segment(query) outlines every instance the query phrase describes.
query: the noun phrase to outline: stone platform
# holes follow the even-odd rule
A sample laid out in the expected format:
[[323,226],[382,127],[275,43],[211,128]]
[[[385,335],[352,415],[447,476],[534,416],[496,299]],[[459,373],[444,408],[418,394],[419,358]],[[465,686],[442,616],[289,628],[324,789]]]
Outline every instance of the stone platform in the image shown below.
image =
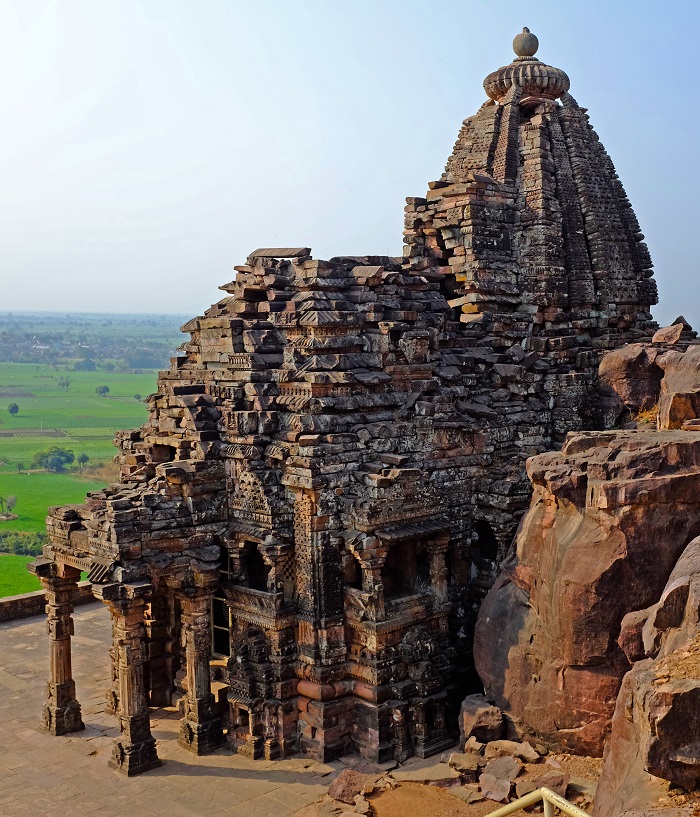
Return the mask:
[[38,732],[49,664],[45,616],[0,624],[0,816],[5,817],[61,817],[65,815],[106,817],[166,815],[170,817],[224,816],[271,817],[301,816],[325,791],[342,764],[321,764],[303,757],[279,761],[252,761],[223,749],[209,755],[197,758],[177,745],[180,716],[174,708],[151,709],[151,729],[164,765],[137,778],[126,779],[107,768],[114,737],[119,733],[115,717],[104,713],[105,691],[109,684],[110,621],[107,610],[101,605],[77,609],[74,614],[75,628],[74,675],[86,730],[69,736],[55,737]]

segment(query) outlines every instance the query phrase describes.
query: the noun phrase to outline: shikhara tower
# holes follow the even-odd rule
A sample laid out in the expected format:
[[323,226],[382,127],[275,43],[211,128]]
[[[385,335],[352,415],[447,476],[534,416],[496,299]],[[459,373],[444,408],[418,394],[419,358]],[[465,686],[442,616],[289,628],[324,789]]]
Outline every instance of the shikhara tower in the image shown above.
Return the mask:
[[[181,701],[181,743],[195,752],[211,751],[226,738],[235,750],[272,759],[298,750],[326,760],[354,751],[372,760],[434,754],[454,741],[458,703],[469,687],[471,635],[476,611],[530,499],[524,459],[557,445],[567,431],[595,425],[596,366],[603,351],[648,336],[656,295],[647,248],[613,165],[572,96],[566,74],[535,59],[537,40],[526,30],[515,39],[516,60],[486,78],[487,103],[464,123],[442,179],[432,183],[426,197],[407,199],[404,258],[356,256],[314,261],[308,248],[259,249],[251,254],[217,304],[182,328],[191,335],[149,399],[149,420],[140,430],[118,433],[122,482],[90,495],[84,505],[51,509],[46,559],[35,567],[48,593],[53,662],[43,726],[56,735],[82,728],[70,670],[71,592],[82,570],[89,570],[95,595],[107,604],[113,617],[113,682],[107,699],[123,730],[110,762],[119,771],[134,775],[158,763],[147,707]],[[215,700],[210,687],[211,670],[228,685],[225,698]]]

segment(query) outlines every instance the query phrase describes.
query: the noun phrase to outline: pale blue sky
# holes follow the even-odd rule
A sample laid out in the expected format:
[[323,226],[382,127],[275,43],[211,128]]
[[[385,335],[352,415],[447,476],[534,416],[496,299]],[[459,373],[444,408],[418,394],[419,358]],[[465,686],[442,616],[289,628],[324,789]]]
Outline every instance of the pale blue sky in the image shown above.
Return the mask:
[[598,0],[525,3],[520,0],[354,0],[0,0],[0,309],[199,313],[219,297],[216,287],[232,278],[231,268],[257,246],[311,246],[316,258],[340,254],[401,254],[404,196],[424,194],[427,182],[439,177],[463,118],[475,112],[485,98],[481,84],[486,74],[511,60],[511,39],[526,24],[541,39],[538,57],[568,72],[573,96],[589,110],[592,123],[610,153],[635,208],[654,259],[661,298],[655,317],[665,324],[681,312],[700,329],[700,308],[695,239],[700,229],[700,173],[696,147],[699,119],[694,83],[700,14],[698,1]]

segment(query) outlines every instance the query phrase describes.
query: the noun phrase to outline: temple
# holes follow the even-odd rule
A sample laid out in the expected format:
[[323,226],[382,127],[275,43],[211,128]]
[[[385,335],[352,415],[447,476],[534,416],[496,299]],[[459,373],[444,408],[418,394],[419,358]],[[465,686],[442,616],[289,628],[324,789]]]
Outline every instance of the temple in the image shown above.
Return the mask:
[[117,771],[136,775],[160,763],[149,725],[149,706],[180,703],[180,743],[198,754],[228,743],[236,752],[272,759],[300,752],[325,761],[353,752],[375,762],[439,753],[455,741],[460,701],[474,686],[471,652],[475,615],[531,499],[525,458],[558,447],[568,431],[602,427],[604,421],[596,394],[598,364],[604,351],[651,336],[656,289],[644,237],[610,159],[570,90],[567,74],[536,59],[537,38],[526,29],[514,41],[516,59],[484,80],[487,102],[463,123],[444,173],[423,196],[406,199],[403,257],[354,256],[317,260],[307,247],[257,249],[239,267],[218,303],[182,328],[190,336],[149,399],[149,419],[141,429],[117,434],[122,480],[75,505],[51,509],[44,557],[35,568],[47,593],[52,660],[43,726],[56,735],[83,728],[71,672],[71,596],[81,571],[88,571],[94,594],[108,606],[113,622],[113,680],[107,699],[122,728],[110,762]]

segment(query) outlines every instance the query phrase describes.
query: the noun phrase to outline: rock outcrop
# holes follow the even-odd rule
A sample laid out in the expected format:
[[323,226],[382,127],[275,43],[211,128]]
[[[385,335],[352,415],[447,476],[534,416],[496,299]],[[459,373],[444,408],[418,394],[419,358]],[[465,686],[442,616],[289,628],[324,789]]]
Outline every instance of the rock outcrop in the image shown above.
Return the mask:
[[681,428],[685,421],[700,417],[700,346],[696,345],[690,347],[684,352],[673,350],[667,352],[657,360],[663,371],[663,377],[660,388],[658,426],[662,429]]
[[604,356],[599,367],[599,380],[600,398],[598,411],[602,425],[609,428],[619,422],[625,411],[633,415],[641,411],[649,411],[658,405],[657,427],[661,430],[678,429],[700,417],[700,346],[688,336],[695,335],[682,317],[677,323],[658,331],[651,343],[633,343],[611,351]]
[[687,546],[672,572],[658,602],[637,617],[645,621],[641,637],[648,659],[637,662],[625,677],[617,702],[596,801],[596,817],[612,817],[625,811],[653,807],[665,792],[666,780],[689,789],[700,785],[700,538],[696,538]]
[[604,391],[610,390],[619,397],[621,403],[631,411],[649,410],[658,402],[663,372],[656,362],[661,350],[649,344],[636,343],[627,345],[605,355],[602,360],[599,369],[600,384]]
[[[633,646],[618,643],[624,616],[656,603],[686,544],[700,532],[700,437],[684,431],[658,432],[622,431],[570,434],[561,452],[531,457],[527,467],[534,491],[531,506],[518,531],[516,550],[480,609],[475,638],[475,663],[488,695],[503,711],[512,734],[537,736],[550,745],[597,756],[602,754],[622,679],[631,666],[626,651],[634,652],[634,638],[627,629]],[[671,588],[666,602],[653,613],[654,626],[663,631],[681,591]],[[657,639],[648,626],[645,639]]]

